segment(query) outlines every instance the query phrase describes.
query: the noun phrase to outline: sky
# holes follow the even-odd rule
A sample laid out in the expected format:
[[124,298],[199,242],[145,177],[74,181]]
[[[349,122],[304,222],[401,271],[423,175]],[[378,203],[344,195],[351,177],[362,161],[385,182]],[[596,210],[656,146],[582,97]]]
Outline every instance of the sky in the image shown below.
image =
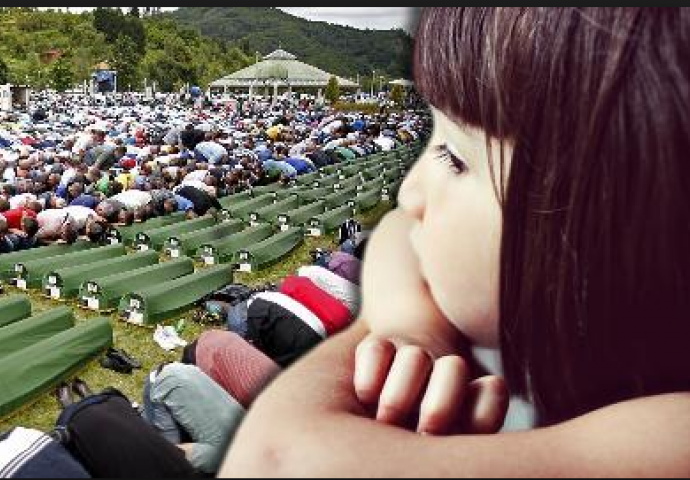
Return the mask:
[[[386,30],[402,28],[412,32],[414,28],[415,9],[420,7],[277,7],[291,14],[312,20],[323,21],[351,26],[363,29],[368,28]],[[94,7],[68,7],[76,11],[96,8]],[[176,7],[163,7],[167,9],[173,9]],[[54,8],[68,8],[66,7],[50,7]]]

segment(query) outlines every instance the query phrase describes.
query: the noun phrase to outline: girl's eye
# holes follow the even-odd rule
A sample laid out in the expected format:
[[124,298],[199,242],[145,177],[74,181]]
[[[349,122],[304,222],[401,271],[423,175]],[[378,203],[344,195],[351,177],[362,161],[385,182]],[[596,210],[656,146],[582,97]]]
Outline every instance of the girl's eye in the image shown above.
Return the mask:
[[439,158],[449,163],[451,168],[456,175],[461,175],[467,172],[468,168],[466,163],[451,152],[447,145],[441,145],[436,148],[437,154]]

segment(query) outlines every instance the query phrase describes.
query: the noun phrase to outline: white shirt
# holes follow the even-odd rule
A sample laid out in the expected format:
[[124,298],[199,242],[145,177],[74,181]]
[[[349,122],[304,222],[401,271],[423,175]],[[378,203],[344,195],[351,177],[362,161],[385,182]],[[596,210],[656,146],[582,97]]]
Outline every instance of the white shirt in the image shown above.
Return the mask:
[[127,210],[133,211],[144,207],[151,203],[152,198],[150,193],[137,190],[129,190],[113,197],[112,199],[124,205]]
[[309,279],[318,287],[347,306],[351,313],[355,316],[359,315],[361,304],[361,291],[358,286],[328,270],[322,267],[314,266],[309,266],[299,269],[298,276]]
[[27,193],[12,197],[9,201],[11,210],[14,210],[22,208],[27,208],[28,203],[37,201],[37,197],[32,194]]
[[380,146],[383,151],[385,152],[389,152],[395,148],[395,143],[391,138],[384,136],[380,136],[379,138],[375,140],[375,143]]
[[81,231],[85,228],[87,223],[90,218],[97,216],[97,213],[93,210],[89,208],[81,206],[73,206],[62,209],[66,212],[71,216],[75,226],[77,230]]
[[205,184],[205,183],[201,181],[192,180],[190,181],[183,181],[174,191],[174,193],[178,193],[182,188],[187,187],[192,187],[205,192],[212,196],[216,193],[214,188]]
[[184,179],[182,183],[191,182],[203,182],[210,174],[210,172],[206,170],[198,170],[188,174]]

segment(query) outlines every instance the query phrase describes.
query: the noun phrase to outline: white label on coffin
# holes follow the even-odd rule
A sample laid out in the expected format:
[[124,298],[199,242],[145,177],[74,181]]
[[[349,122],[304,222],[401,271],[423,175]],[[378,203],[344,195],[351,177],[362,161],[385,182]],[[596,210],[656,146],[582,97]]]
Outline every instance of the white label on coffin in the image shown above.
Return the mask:
[[112,246],[121,244],[117,238],[111,238],[110,241],[110,245]]
[[57,300],[61,298],[61,290],[60,288],[52,287],[50,289],[50,297],[53,299]]
[[141,252],[146,252],[150,250],[149,246],[145,244],[141,244],[143,245],[139,245],[138,250]]
[[175,259],[180,258],[180,253],[181,253],[179,249],[172,249],[174,250],[170,250],[169,253],[170,258]]
[[130,301],[130,307],[133,309],[140,309],[141,307],[141,303],[139,300],[133,299],[131,300]]
[[57,283],[57,277],[55,276],[49,276],[48,280],[48,284],[51,285],[56,285]]
[[98,293],[98,289],[97,285],[93,284],[88,284],[87,287],[87,291],[90,293],[95,294],[93,293]]
[[286,224],[282,224],[284,225],[281,225],[281,231],[284,232],[289,230],[290,228],[290,226]]
[[144,321],[144,316],[142,313],[138,312],[134,311],[136,312],[130,312],[128,320],[131,323],[137,325],[143,325]]
[[22,279],[18,279],[16,282],[16,284],[17,288],[23,290],[28,290],[27,281]]
[[94,298],[87,298],[87,305],[89,309],[97,311],[100,310],[100,302],[98,299]]
[[241,264],[239,268],[239,271],[245,273],[250,273],[252,272],[252,268],[251,264],[247,264],[245,263],[246,264]]
[[208,266],[212,266],[215,265],[215,258],[211,256],[205,256],[207,257],[203,257],[203,259],[204,263]]
[[309,230],[309,235],[312,237],[319,237],[322,235],[321,230],[321,229],[316,228],[312,228],[310,229]]

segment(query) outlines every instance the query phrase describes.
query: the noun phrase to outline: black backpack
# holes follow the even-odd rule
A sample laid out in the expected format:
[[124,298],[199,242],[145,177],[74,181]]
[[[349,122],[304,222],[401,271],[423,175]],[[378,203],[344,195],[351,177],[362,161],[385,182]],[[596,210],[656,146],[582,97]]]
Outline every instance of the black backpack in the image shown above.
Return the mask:
[[208,296],[201,301],[199,305],[204,305],[205,303],[210,301],[223,302],[235,306],[247,301],[256,294],[268,291],[275,291],[278,287],[274,285],[269,285],[259,288],[255,288],[242,284],[232,284]]

